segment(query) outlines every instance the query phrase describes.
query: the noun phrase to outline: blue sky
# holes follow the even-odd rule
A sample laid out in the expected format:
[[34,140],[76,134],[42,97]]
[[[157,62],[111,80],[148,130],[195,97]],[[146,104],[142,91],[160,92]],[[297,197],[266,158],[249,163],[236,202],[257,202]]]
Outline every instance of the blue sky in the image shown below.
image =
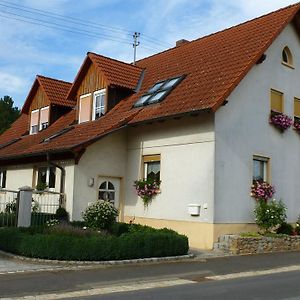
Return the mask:
[[[132,33],[136,31],[141,33],[140,42],[137,52],[138,59],[161,51],[175,45],[176,40],[184,38],[191,40],[245,21],[296,2],[291,0],[166,0],[62,0],[0,0],[0,97],[7,95],[12,96],[17,106],[21,107],[37,74],[48,76],[72,82],[87,52],[91,51],[129,62],[133,60]],[[93,36],[81,35],[35,24],[22,22],[14,19],[24,18],[25,15],[29,21],[37,23],[36,19],[41,19],[50,26],[69,27],[71,31],[80,30]],[[36,10],[34,14],[29,13],[28,8],[41,10],[57,14],[63,17],[54,18],[38,15]],[[94,27],[87,27],[86,21],[93,23]],[[71,23],[76,20],[86,25]],[[94,23],[100,25],[95,27]]]

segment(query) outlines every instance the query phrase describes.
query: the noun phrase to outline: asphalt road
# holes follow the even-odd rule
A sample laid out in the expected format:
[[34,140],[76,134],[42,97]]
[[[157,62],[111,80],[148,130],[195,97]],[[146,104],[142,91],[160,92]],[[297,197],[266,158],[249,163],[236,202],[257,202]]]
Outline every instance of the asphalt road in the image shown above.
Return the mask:
[[[26,273],[6,274],[0,275],[0,297],[7,297],[33,295],[48,293],[62,293],[70,291],[76,291],[91,289],[101,286],[118,285],[139,281],[164,280],[171,278],[181,278],[189,280],[197,280],[207,276],[242,272],[249,271],[271,269],[285,266],[300,265],[300,252],[283,253],[265,254],[250,256],[240,256],[209,259],[205,262],[193,260],[192,261],[152,264],[128,265],[113,267],[97,267],[93,269],[58,270],[39,272]],[[193,284],[186,288],[188,290],[197,288],[198,284]],[[208,286],[216,284],[226,284],[224,283],[204,283]],[[183,287],[181,286],[171,289],[180,291]],[[281,284],[279,280],[280,285],[289,287],[289,283]],[[299,273],[297,274],[298,283],[300,283]],[[150,293],[157,292],[153,289]],[[287,276],[283,273],[283,279]],[[168,289],[160,291],[168,291]],[[199,286],[203,285],[200,282]]]
[[210,281],[166,288],[154,289],[123,293],[117,293],[103,296],[95,296],[80,298],[72,298],[73,300],[86,299],[93,300],[91,299],[112,300],[116,299],[121,300],[144,300],[148,299],[163,300],[169,299],[176,300],[197,300],[202,299],[217,300],[260,300],[258,299],[267,300],[293,300],[300,299],[300,271],[293,272],[264,276],[258,276],[240,279],[215,281]]

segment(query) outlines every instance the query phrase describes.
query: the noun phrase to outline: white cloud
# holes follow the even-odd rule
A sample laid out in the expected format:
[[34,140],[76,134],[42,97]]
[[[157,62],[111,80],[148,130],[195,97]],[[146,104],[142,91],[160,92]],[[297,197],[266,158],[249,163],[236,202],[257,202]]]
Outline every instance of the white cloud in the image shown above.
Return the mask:
[[28,85],[29,84],[27,80],[14,74],[10,74],[5,72],[2,72],[0,69],[0,90],[5,93],[19,93],[19,92],[24,90]]

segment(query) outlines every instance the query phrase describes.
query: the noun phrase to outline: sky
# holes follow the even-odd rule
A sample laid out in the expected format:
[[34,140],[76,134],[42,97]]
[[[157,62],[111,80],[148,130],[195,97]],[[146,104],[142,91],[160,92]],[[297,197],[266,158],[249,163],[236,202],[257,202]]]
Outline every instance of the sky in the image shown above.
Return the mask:
[[14,99],[15,105],[21,108],[37,74],[72,82],[76,75],[88,51],[95,52],[110,57],[132,63],[133,57],[133,32],[140,32],[139,40],[140,44],[137,48],[137,60],[175,46],[176,41],[180,39],[192,40],[243,22],[297,2],[292,0],[125,0],[4,0],[0,0],[0,96],[9,95]]

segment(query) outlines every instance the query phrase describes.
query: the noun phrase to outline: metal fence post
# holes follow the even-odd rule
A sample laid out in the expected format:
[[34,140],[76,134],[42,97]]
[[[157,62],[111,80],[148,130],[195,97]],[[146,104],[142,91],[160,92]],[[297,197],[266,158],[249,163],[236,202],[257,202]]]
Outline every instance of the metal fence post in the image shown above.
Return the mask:
[[19,195],[18,215],[17,227],[30,227],[31,223],[31,217],[32,197],[32,193],[33,189],[32,188],[28,186],[25,186],[18,189],[20,190]]

